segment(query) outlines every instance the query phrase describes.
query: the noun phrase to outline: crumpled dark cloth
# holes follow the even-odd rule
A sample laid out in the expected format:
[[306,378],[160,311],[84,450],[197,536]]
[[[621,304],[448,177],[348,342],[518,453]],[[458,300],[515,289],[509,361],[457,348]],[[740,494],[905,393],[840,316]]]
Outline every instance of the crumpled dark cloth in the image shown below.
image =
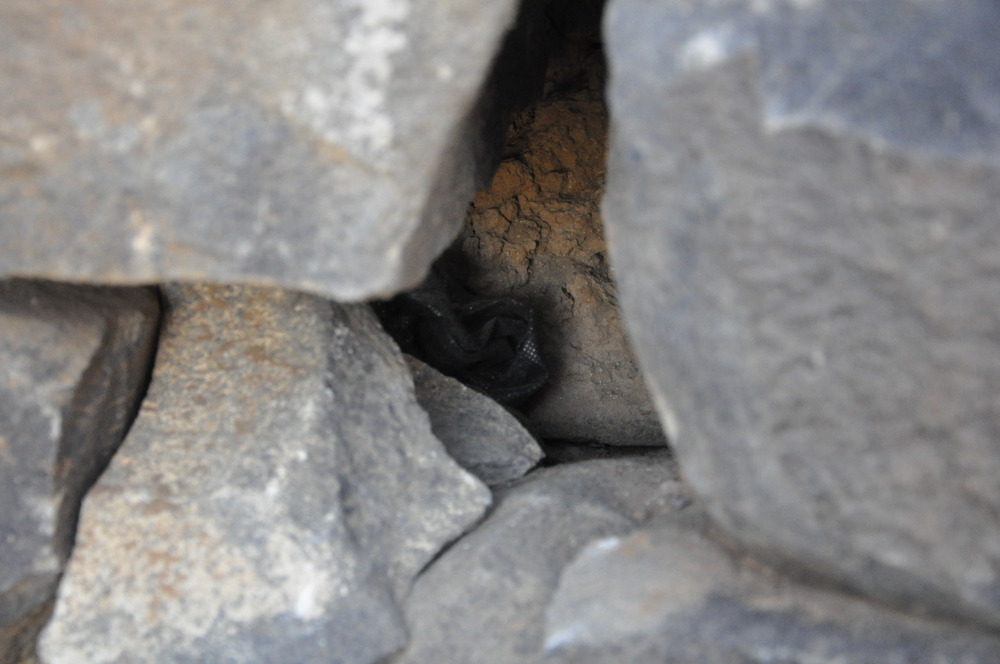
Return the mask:
[[548,373],[538,349],[533,309],[520,299],[507,297],[497,298],[474,295],[465,288],[463,269],[452,260],[438,262],[425,282],[415,289],[399,295],[388,301],[374,303],[373,307],[384,328],[403,350],[442,372],[506,405],[520,406],[545,385]]

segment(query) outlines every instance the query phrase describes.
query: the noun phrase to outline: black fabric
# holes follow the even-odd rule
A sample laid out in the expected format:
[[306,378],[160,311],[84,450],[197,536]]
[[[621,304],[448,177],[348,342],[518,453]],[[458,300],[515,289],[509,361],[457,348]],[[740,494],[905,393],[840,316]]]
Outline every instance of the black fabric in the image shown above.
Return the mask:
[[374,308],[384,327],[406,353],[413,355],[442,372],[484,393],[503,404],[519,406],[544,386],[549,374],[538,351],[533,310],[520,299],[481,297],[471,293],[464,287],[465,275],[461,263],[453,259],[438,261],[427,280],[419,287],[385,302],[374,303]]

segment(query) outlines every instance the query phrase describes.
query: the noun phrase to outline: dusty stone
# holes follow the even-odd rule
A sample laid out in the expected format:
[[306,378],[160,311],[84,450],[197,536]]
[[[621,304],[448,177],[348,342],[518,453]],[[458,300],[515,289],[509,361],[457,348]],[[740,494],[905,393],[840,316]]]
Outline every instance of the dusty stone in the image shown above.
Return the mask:
[[568,45],[553,59],[547,93],[541,102],[516,118],[501,163],[489,189],[477,195],[466,221],[461,245],[474,269],[470,285],[478,293],[490,296],[511,296],[525,299],[534,306],[539,323],[541,349],[550,371],[550,385],[527,410],[533,427],[543,437],[624,445],[664,445],[666,440],[622,325],[613,275],[608,264],[598,205],[604,186],[606,111],[602,98],[603,64],[598,47],[585,41]]
[[627,322],[684,473],[722,528],[777,566],[797,567],[901,608],[1000,626],[1000,401],[1000,290],[996,287],[1000,257],[1000,92],[995,45],[1000,9],[994,2],[972,0],[943,4],[909,1],[711,2],[613,0],[606,16],[613,119],[608,188],[603,210]]
[[412,356],[405,356],[413,376],[417,400],[428,414],[433,433],[444,445],[450,455],[464,468],[490,486],[500,485],[521,477],[537,464],[544,454],[534,438],[512,414],[495,401],[446,376]]
[[12,662],[32,647],[71,548],[80,500],[117,448],[136,410],[147,380],[158,327],[159,304],[155,291],[147,289],[93,288],[16,280],[0,281],[0,447],[0,638],[0,662]]
[[[545,63],[539,26],[518,27],[491,77],[490,68],[515,17],[518,2],[461,0],[420,3],[409,0],[285,0],[239,4],[116,0],[67,5],[53,0],[12,0],[0,6],[0,40],[5,46],[0,78],[0,215],[0,273],[122,283],[201,279],[286,285],[349,300],[388,294],[419,282],[432,259],[456,236],[468,200],[488,176],[497,148],[492,137],[505,127],[512,84],[530,92]],[[528,1],[525,17],[537,18],[544,3]]]
[[528,664],[541,660],[544,635],[544,609],[557,584],[561,570],[590,540],[627,533],[634,525],[685,503],[687,490],[676,480],[676,470],[672,462],[622,459],[581,462],[536,471],[514,487],[498,493],[496,508],[477,529],[460,540],[419,577],[404,609],[412,640],[404,651],[391,661],[395,664],[436,662],[442,664]]
[[479,517],[491,499],[487,489],[448,458],[416,401],[405,363],[365,306],[338,306],[316,297],[281,290],[233,287],[175,286],[166,290],[168,307],[152,383],[135,424],[109,468],[85,499],[76,546],[39,650],[45,664],[121,662],[372,662],[400,647],[406,638],[398,605],[417,572],[445,545]]
[[995,662],[1000,649],[1000,636],[915,618],[848,596],[795,583],[748,559],[737,557],[706,536],[704,512],[694,506],[622,537],[615,536],[592,542],[566,567],[546,614],[546,661],[579,664],[669,662],[676,664],[832,664],[941,663],[986,664]]

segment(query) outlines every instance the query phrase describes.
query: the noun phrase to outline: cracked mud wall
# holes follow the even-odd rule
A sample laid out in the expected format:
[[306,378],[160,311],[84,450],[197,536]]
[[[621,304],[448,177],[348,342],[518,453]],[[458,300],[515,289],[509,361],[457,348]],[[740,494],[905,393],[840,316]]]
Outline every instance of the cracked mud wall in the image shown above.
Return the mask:
[[619,310],[613,269],[608,260],[599,207],[604,188],[608,112],[602,96],[605,82],[604,57],[596,28],[576,30],[552,57],[542,101],[517,115],[511,125],[503,158],[490,187],[479,194],[471,205],[460,244],[472,267],[470,288],[482,295],[520,297],[529,301],[538,313],[540,343],[551,373],[550,385],[528,410],[534,429],[545,438],[619,445],[665,445],[666,441],[626,335]]

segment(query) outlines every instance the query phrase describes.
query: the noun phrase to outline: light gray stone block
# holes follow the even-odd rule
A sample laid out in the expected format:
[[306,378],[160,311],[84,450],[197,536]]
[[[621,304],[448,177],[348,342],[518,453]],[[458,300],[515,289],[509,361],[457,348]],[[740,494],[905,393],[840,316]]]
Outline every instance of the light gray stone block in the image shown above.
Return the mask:
[[603,209],[627,323],[685,475],[723,529],[776,564],[801,568],[907,610],[942,614],[1000,628],[1000,314],[1000,62],[995,55],[1000,9],[995,2],[968,0],[943,4],[914,1],[711,2],[611,0],[605,24],[610,63],[612,130],[608,190]]
[[455,544],[419,577],[404,609],[412,640],[392,664],[528,664],[542,660],[544,635],[544,610],[557,584],[561,570],[589,541],[624,533],[653,515],[674,510],[686,503],[686,488],[676,481],[676,469],[668,459],[656,461],[621,459],[588,461],[537,471],[515,486],[498,494],[496,508],[477,529]]
[[585,664],[641,664],[654,661],[687,664],[889,664],[993,663],[1000,652],[1000,636],[941,623],[916,619],[854,597],[797,583],[744,557],[734,555],[707,536],[703,511],[693,506],[680,514],[670,515],[623,537],[613,536],[589,543],[565,569],[546,613],[546,662]]
[[453,463],[431,433],[426,415],[417,405],[405,362],[365,306],[339,306],[315,297],[281,290],[236,287],[176,286],[167,289],[168,309],[151,386],[135,424],[112,463],[85,500],[76,547],[59,592],[55,613],[41,640],[41,656],[46,664],[133,662],[373,662],[401,647],[406,637],[398,606],[416,573],[444,546],[480,517],[490,500],[488,489]]
[[536,440],[513,415],[497,402],[451,378],[446,376],[412,356],[405,356],[414,379],[416,399],[428,414],[434,435],[442,442],[450,455],[464,468],[490,486],[500,485],[522,477],[541,460],[543,453]]
[[[200,280],[286,285],[350,301],[390,293],[418,283],[430,262],[456,235],[467,203],[492,166],[510,101],[541,75],[517,67],[545,68],[540,26],[520,27],[497,72],[489,72],[518,10],[518,1],[310,0],[235,3],[163,2],[123,0],[70,5],[52,0],[12,0],[0,6],[0,43],[4,43],[0,112],[0,273],[119,283]],[[528,2],[527,18],[537,20],[543,2]]]

